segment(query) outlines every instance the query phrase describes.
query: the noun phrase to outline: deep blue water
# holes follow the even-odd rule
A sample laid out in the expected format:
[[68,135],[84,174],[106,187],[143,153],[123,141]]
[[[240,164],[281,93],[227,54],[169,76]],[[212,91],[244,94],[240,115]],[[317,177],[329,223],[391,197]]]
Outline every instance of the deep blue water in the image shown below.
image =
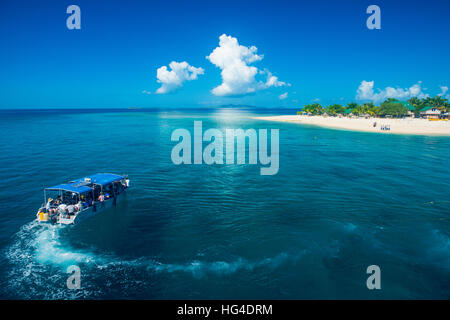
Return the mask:
[[[38,299],[71,298],[130,298],[145,299],[174,298],[333,299],[360,298],[365,299],[394,298],[407,299],[450,298],[450,138],[366,133],[333,130],[301,125],[253,120],[251,114],[291,112],[263,110],[213,109],[184,111],[140,110],[0,111],[0,175],[2,183],[0,198],[0,298]],[[175,142],[170,141],[171,132],[179,127],[192,130],[194,120],[202,120],[204,130],[211,128],[280,129],[280,169],[276,176],[260,176],[260,165],[173,165],[170,155]],[[42,188],[98,172],[127,173],[132,185],[125,201],[118,206],[74,227],[63,228],[44,226],[32,222],[43,197]],[[81,290],[66,289],[66,267],[74,264],[81,268]],[[368,290],[366,268],[374,264],[381,267],[381,290]]]

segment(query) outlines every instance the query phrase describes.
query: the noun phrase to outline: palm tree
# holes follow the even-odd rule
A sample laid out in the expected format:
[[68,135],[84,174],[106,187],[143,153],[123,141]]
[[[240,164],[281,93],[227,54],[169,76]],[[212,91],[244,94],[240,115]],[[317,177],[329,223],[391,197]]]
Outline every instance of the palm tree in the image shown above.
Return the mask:
[[353,102],[351,102],[347,104],[347,109],[353,109],[358,107],[359,105],[360,104]]
[[447,108],[448,102],[446,98],[442,98],[442,96],[438,96],[440,95],[433,97],[434,98],[429,97],[425,99],[425,104],[434,106],[443,111],[445,111]]
[[413,97],[408,100],[408,101],[410,104],[416,108],[418,107],[422,107],[423,105],[423,101],[420,99],[416,97]]
[[337,104],[335,104],[328,106],[326,109],[326,113],[330,115],[335,116],[339,114],[343,114],[345,112],[345,108],[341,105]]
[[302,110],[308,113],[310,113],[314,115],[320,114],[319,115],[324,113],[324,109],[321,105],[317,103],[314,103],[310,105],[305,105],[304,109]]
[[415,116],[418,116],[420,114],[420,110],[425,106],[424,103],[424,99],[422,99],[415,97],[413,97],[408,100],[408,101],[414,108],[414,112]]

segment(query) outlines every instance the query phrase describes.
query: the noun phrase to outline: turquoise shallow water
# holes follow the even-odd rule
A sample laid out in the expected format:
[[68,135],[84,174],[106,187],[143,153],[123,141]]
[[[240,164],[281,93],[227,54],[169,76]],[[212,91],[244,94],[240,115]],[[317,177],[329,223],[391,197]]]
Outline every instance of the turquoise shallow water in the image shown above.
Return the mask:
[[[0,196],[0,298],[93,298],[132,298],[145,299],[172,298],[272,298],[276,299],[349,298],[377,299],[382,298],[450,298],[450,139],[443,137],[388,135],[332,130],[309,126],[253,120],[250,115],[279,111],[218,109],[214,110],[168,111],[0,111],[0,174],[2,181]],[[276,176],[260,176],[260,165],[174,165],[169,157],[175,142],[170,141],[171,132],[179,127],[193,131],[193,120],[203,120],[203,128],[276,128],[280,130],[280,169]],[[128,173],[132,184],[125,201],[115,208],[74,227],[64,228],[40,226],[33,222],[35,210],[42,203],[42,188],[97,172]],[[366,287],[366,268],[371,264],[380,265],[382,290],[369,291]],[[74,264],[82,268],[81,289],[73,291],[66,289],[66,267]]]

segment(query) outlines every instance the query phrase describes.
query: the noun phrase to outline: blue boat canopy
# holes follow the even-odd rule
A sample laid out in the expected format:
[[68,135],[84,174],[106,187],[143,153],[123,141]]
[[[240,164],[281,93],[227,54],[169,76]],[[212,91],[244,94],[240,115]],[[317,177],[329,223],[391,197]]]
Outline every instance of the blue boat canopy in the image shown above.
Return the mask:
[[88,177],[89,178],[91,178],[92,182],[96,184],[103,185],[104,185],[124,179],[124,177],[119,175],[106,173],[98,173]]
[[80,185],[80,183],[71,183],[69,184],[62,184],[53,186],[49,188],[44,189],[46,190],[55,191],[60,190],[73,192],[81,194],[84,193],[91,192],[92,190],[92,188],[85,185]]
[[53,186],[44,190],[55,190],[53,191],[61,190],[73,192],[81,194],[83,193],[92,192],[91,183],[104,186],[110,183],[122,180],[124,177],[119,175],[106,173],[98,173],[96,174],[79,179],[66,184],[61,184]]

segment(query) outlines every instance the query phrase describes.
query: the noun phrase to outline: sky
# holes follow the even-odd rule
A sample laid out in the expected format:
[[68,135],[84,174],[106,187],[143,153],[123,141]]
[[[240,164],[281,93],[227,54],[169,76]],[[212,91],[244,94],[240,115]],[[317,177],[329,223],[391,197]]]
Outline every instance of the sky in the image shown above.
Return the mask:
[[[397,0],[293,1],[271,0],[209,1],[131,0],[127,1],[1,0],[0,5],[0,109],[52,108],[169,108],[206,107],[234,104],[264,107],[296,107],[315,102],[324,104],[371,101],[379,103],[389,96],[404,100],[413,96],[424,97],[440,94],[447,98],[450,84],[449,36],[450,26],[450,0],[405,1]],[[371,15],[365,11],[371,4],[380,7],[381,29],[369,29],[365,23]],[[65,12],[70,4],[80,7],[80,29],[68,29],[66,20],[73,14]]]

